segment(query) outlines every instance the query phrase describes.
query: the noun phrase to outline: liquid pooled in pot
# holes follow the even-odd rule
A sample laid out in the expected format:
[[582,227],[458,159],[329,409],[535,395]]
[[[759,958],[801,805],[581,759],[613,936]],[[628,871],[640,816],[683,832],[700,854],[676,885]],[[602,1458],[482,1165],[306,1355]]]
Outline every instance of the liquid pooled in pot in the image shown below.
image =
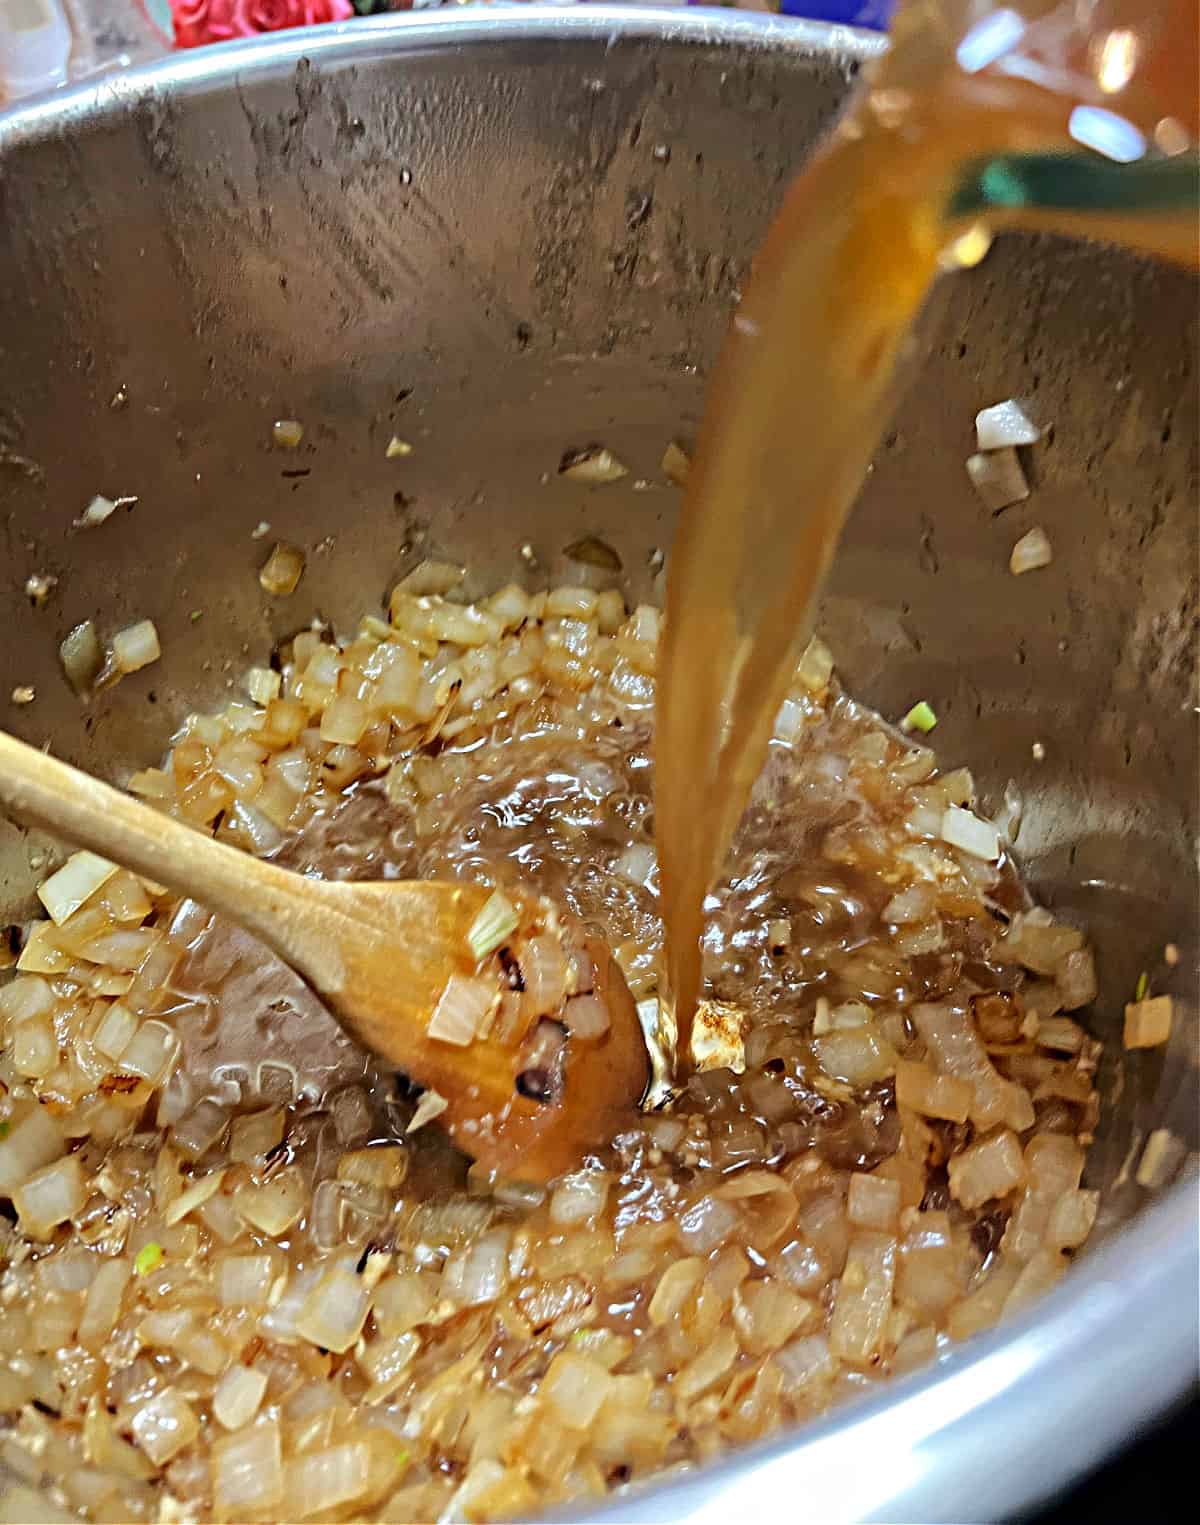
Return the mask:
[[[1083,937],[1030,905],[996,828],[972,811],[974,784],[842,693],[817,642],[793,674],[761,778],[705,915],[704,1066],[663,1110],[641,1114],[549,1190],[480,1176],[436,1128],[437,1097],[417,1094],[350,1043],[294,976],[245,935],[119,870],[68,915],[27,927],[18,972],[0,991],[0,1196],[7,1204],[0,1283],[0,1456],[73,1516],[95,1519],[484,1519],[533,1513],[699,1463],[880,1384],[1020,1307],[1061,1275],[1092,1224],[1097,1198],[1079,1184],[1095,1118],[1096,1045],[1066,1011],[1088,1004],[1095,981]],[[651,1025],[662,937],[652,798],[658,612],[581,588],[532,596],[510,587],[472,606],[397,589],[386,622],[370,616],[349,641],[307,631],[281,649],[276,692],[187,722],[163,767],[135,774],[130,787],[203,830],[304,871],[335,877],[444,876],[539,888],[608,941]],[[593,968],[548,943],[508,970],[513,987],[561,993],[585,1020]]]

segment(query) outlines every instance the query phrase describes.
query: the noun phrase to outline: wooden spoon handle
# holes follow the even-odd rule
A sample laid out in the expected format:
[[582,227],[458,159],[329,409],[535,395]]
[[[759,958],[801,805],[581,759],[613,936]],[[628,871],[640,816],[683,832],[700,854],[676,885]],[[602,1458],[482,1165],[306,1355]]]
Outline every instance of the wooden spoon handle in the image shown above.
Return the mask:
[[295,955],[287,931],[296,914],[297,886],[293,874],[221,843],[7,734],[0,731],[0,804],[20,819],[38,824],[180,893],[198,898],[210,909],[226,914],[288,959]]

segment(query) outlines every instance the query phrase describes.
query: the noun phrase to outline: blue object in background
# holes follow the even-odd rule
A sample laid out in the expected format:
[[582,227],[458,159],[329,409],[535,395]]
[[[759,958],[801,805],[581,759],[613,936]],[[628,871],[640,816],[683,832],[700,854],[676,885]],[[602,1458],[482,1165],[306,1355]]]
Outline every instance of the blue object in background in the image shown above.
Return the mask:
[[800,18],[852,25],[886,32],[896,0],[781,0],[780,13]]

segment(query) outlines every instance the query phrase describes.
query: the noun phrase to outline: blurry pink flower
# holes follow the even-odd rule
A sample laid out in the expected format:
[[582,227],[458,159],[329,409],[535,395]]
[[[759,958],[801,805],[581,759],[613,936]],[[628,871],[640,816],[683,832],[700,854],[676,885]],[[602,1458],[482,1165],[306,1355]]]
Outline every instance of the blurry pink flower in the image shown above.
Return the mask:
[[175,29],[177,47],[184,48],[294,27],[347,19],[354,13],[349,0],[170,0]]

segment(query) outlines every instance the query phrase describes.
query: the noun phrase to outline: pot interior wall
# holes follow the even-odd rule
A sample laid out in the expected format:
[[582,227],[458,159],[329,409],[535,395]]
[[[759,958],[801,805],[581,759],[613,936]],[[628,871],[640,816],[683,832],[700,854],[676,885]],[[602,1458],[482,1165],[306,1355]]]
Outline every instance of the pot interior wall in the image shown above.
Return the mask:
[[[115,780],[156,757],[186,709],[215,700],[250,660],[315,615],[340,623],[378,605],[399,573],[428,553],[465,559],[478,586],[568,576],[562,548],[589,532],[618,548],[631,596],[652,594],[651,553],[668,545],[678,499],[657,468],[666,441],[695,433],[706,371],[771,209],[873,45],[840,33],[841,52],[803,32],[772,46],[578,35],[517,41],[480,35],[469,48],[395,48],[366,40],[352,56],[279,57],[79,104],[57,117],[0,126],[0,510],[6,626],[0,692],[32,683],[37,702],[4,713],[9,728]],[[878,455],[838,564],[822,622],[852,689],[893,715],[925,696],[937,705],[941,755],[972,766],[993,806],[1010,783],[1025,806],[1018,848],[1045,903],[1086,923],[1099,946],[1109,1105],[1091,1168],[1111,1225],[1145,1198],[1121,1166],[1150,1128],[1166,1127],[1195,1149],[1196,424],[1192,277],[1099,247],[1014,237],[937,292],[919,338],[911,388]],[[991,517],[964,475],[977,408],[1015,394],[1032,396],[1052,435],[1032,453],[1030,501]],[[57,643],[74,622],[94,616],[106,632],[149,614],[163,633],[164,660],[85,707],[69,693],[56,662]],[[1116,1023],[1140,969],[1176,995],[1180,1017],[1168,1052],[1122,1056]],[[27,910],[44,842],[0,822],[0,907]],[[587,491],[555,475],[564,449],[607,442],[632,469],[624,482]],[[267,600],[254,574],[275,536],[306,546],[309,570],[291,600]],[[1010,545],[1034,523],[1046,527],[1056,551],[1051,568],[1017,580],[1006,570]],[[95,493],[138,497],[102,528],[81,533],[71,523]],[[34,571],[59,578],[48,607],[32,609],[21,588]],[[272,448],[275,418],[304,422],[299,450]],[[414,444],[406,460],[384,458],[393,433]],[[1182,951],[1173,972],[1162,964],[1166,941]]]

